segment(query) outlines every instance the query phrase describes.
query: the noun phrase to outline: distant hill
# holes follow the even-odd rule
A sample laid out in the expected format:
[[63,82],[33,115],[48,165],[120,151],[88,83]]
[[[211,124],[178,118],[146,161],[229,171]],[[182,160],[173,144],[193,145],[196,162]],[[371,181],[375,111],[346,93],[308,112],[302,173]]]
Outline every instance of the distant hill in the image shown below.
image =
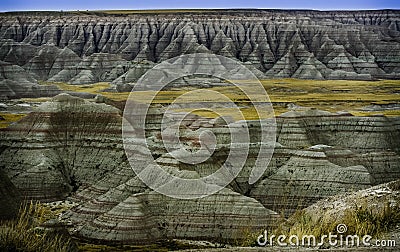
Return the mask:
[[[53,12],[13,12],[0,14],[0,61],[20,66],[28,72],[27,76],[42,80],[89,83],[101,81],[115,81],[122,76],[136,74],[129,80],[134,81],[153,64],[182,54],[200,52],[210,52],[237,59],[251,65],[261,71],[266,78],[276,78],[287,77],[313,79],[371,79],[382,78],[395,79],[400,77],[400,10],[344,11],[278,10],[237,9],[224,10],[146,10],[142,11],[128,10]],[[6,80],[8,89],[13,78],[2,75],[0,81]],[[148,66],[138,66],[137,62],[145,62]],[[9,68],[23,71],[19,67]]]

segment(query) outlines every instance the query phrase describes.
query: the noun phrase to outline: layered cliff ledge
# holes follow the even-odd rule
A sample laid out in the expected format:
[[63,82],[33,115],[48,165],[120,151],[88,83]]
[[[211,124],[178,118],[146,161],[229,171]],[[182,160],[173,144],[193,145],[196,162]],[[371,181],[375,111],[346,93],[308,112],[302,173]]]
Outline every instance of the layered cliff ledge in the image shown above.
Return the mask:
[[[47,202],[69,199],[75,205],[59,218],[71,234],[79,240],[107,244],[153,244],[159,240],[184,239],[230,242],[241,239],[249,232],[275,227],[280,219],[300,209],[312,212],[319,203],[357,191],[375,193],[374,189],[364,189],[400,178],[400,117],[372,116],[354,116],[342,110],[354,105],[359,112],[395,110],[398,116],[398,94],[400,89],[396,80],[384,80],[376,86],[364,81],[340,82],[335,79],[399,79],[400,75],[400,11],[389,10],[373,11],[344,11],[220,10],[175,12],[54,12],[0,13],[0,99],[56,96],[52,98],[10,100],[10,109],[4,102],[0,107],[10,114],[27,105],[25,100],[38,101],[24,118],[0,130],[0,218],[15,217],[20,199]],[[260,121],[251,119],[239,121],[229,115],[213,118],[191,112],[179,127],[179,138],[188,153],[176,149],[174,154],[184,155],[198,151],[201,144],[200,134],[205,131],[214,133],[217,143],[210,158],[195,166],[178,161],[166,150],[163,140],[174,139],[173,133],[163,132],[160,124],[174,95],[163,92],[149,110],[146,119],[146,142],[156,163],[170,174],[187,178],[204,177],[218,170],[229,154],[230,128],[242,128],[247,125],[251,134],[249,151],[241,171],[223,190],[202,199],[179,200],[157,193],[144,184],[131,168],[127,153],[143,148],[143,141],[134,142],[125,150],[121,132],[122,110],[126,101],[126,94],[112,92],[129,92],[143,74],[161,61],[187,53],[206,53],[222,55],[242,62],[259,78],[290,78],[318,79],[316,82],[302,84],[279,80],[273,85],[263,84],[270,94],[275,94],[274,105],[282,109],[278,116],[261,120],[274,120],[274,143],[261,141]],[[226,83],[218,78],[198,76],[179,79],[171,83],[171,90],[186,86],[225,88]],[[249,177],[258,157],[260,146],[274,147],[272,157],[260,179],[254,184],[249,184]],[[234,102],[251,115],[251,107],[236,92]],[[181,61],[178,72],[191,72],[198,65]],[[167,122],[187,107],[175,103],[171,108],[177,110],[167,116]],[[321,109],[340,112],[336,113],[303,107],[316,105]],[[233,69],[230,76],[233,80],[242,73]],[[227,114],[230,108],[222,106]],[[323,82],[319,79],[334,79]]]
[[[14,66],[15,71],[27,71],[27,82],[32,83],[38,80],[59,81],[75,84],[92,83],[102,81],[125,83],[135,82],[145,71],[155,63],[183,54],[199,52],[210,52],[237,59],[260,71],[265,78],[275,78],[286,77],[316,79],[351,79],[398,78],[400,70],[400,12],[392,10],[351,12],[341,11],[321,12],[315,11],[243,10],[228,10],[223,12],[213,11],[186,13],[111,14],[95,12],[67,13],[54,12],[12,13],[4,13],[0,15],[0,60]],[[10,81],[14,81],[13,77],[1,75],[1,87],[5,85],[10,86]],[[1,64],[2,69],[10,69],[7,65]]]
[[400,178],[399,144],[400,122],[398,117],[357,117],[346,114],[337,114],[313,109],[287,112],[276,118],[277,130],[275,149],[270,163],[259,181],[252,185],[247,182],[259,150],[260,123],[256,121],[245,121],[233,122],[225,118],[207,118],[192,114],[185,122],[179,134],[188,151],[195,151],[199,142],[198,130],[205,127],[216,134],[217,144],[212,157],[194,168],[173,158],[165,149],[160,134],[160,124],[166,109],[159,105],[149,111],[146,126],[147,143],[156,161],[165,171],[188,178],[196,178],[206,176],[220,168],[220,164],[226,160],[230,129],[226,126],[235,127],[247,122],[251,136],[251,147],[242,171],[226,188],[210,196],[193,200],[179,200],[167,197],[153,191],[136,176],[130,166],[122,144],[120,111],[108,105],[95,103],[65,94],[61,94],[44,103],[22,120],[1,131],[0,167],[24,197],[46,202],[68,198],[77,205],[64,215],[63,219],[71,228],[71,234],[80,239],[104,243],[131,244],[148,244],[158,240],[174,238],[227,241],[242,237],[244,229],[257,230],[275,225],[282,212],[287,216],[324,198],[361,189]]
[[[129,244],[148,244],[160,240],[174,238],[228,241],[242,238],[244,229],[257,230],[267,226],[274,226],[280,216],[275,212],[264,207],[260,202],[227,188],[211,196],[202,199],[190,200],[173,199],[152,191],[134,173],[129,164],[122,145],[121,128],[121,118],[118,109],[104,104],[96,104],[65,94],[60,94],[48,102],[42,104],[38,109],[16,124],[12,125],[1,132],[0,170],[6,173],[25,199],[33,199],[45,202],[65,199],[68,195],[72,201],[79,204],[76,208],[64,216],[65,220],[73,225],[73,235],[81,239],[106,243]],[[181,172],[178,167],[170,166],[170,171]],[[181,171],[189,176],[196,176],[195,172]]]

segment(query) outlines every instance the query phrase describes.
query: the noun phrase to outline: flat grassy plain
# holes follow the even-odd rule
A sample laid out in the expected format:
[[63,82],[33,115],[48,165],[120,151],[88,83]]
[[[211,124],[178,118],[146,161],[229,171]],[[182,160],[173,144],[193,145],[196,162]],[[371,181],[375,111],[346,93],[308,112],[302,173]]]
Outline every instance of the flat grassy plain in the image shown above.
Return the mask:
[[[333,112],[346,111],[356,116],[372,116],[376,115],[395,116],[400,116],[400,110],[392,109],[388,108],[377,111],[369,111],[362,108],[373,105],[385,106],[392,105],[400,105],[400,80],[383,80],[371,81],[349,80],[314,80],[292,79],[266,79],[261,82],[268,94],[273,106],[275,117],[290,110],[288,107],[310,107]],[[72,85],[65,83],[55,83],[43,82],[42,85],[47,85],[51,84],[56,85],[61,89],[66,91],[83,92],[94,94],[100,94],[108,98],[113,101],[123,103],[128,99],[130,92],[105,92],[104,90],[111,87],[110,83],[102,82],[93,84],[81,85]],[[206,89],[222,93],[237,104],[246,119],[257,119],[258,117],[254,107],[250,106],[248,98],[239,89],[232,86],[219,86]],[[168,90],[164,90],[156,94],[153,103],[168,105],[180,96],[188,92],[197,89],[193,87],[186,87],[184,88],[173,88]],[[207,117],[214,117],[220,115],[232,115],[235,110],[234,108],[213,108],[213,112],[206,110],[198,110],[193,113]],[[1,115],[5,120],[0,121],[0,127],[5,127],[10,123],[14,122],[22,118],[24,114],[10,114],[2,113]],[[136,101],[146,101],[155,93],[150,91],[139,91],[137,95],[133,96]],[[186,96],[185,100],[188,102],[199,101],[210,102],[209,92],[205,97],[199,97],[197,91],[196,96]],[[21,100],[25,102],[45,102],[50,98],[36,98],[32,99],[26,98]],[[176,109],[177,112],[182,111],[188,111],[191,109]]]
[[27,114],[17,113],[0,113],[1,118],[5,119],[4,120],[0,120],[0,128],[5,128],[10,124],[14,122],[18,121],[23,118]]
[[[383,106],[400,104],[400,80],[359,81],[339,80],[313,80],[291,79],[270,79],[261,81],[273,105],[275,117],[289,110],[288,106],[309,107],[333,112],[346,111],[356,116],[372,116],[376,115],[395,116],[400,116],[400,110],[383,109],[379,111],[368,111],[362,108],[367,106],[376,105]],[[214,87],[209,89],[215,91],[220,92],[239,105],[246,119],[256,119],[255,109],[248,106],[249,101],[245,95],[237,88],[230,86]],[[155,98],[153,103],[167,104],[172,103],[177,97],[193,89],[187,88],[184,89],[173,89],[159,92]],[[116,100],[127,100],[129,93],[103,93],[102,94],[111,99]],[[139,92],[134,100],[141,101],[147,100],[148,96],[154,94],[150,92]],[[214,109],[214,111],[223,115],[230,114],[230,108]],[[213,117],[213,114],[206,111],[199,111],[194,113],[201,115]],[[193,97],[193,100],[199,101],[199,97]],[[204,102],[211,98],[204,97]]]
[[400,80],[357,81],[345,80],[312,80],[290,79],[281,79],[279,80],[261,80],[262,84],[267,91],[276,111],[278,115],[286,110],[285,105],[293,103],[299,106],[311,107],[332,112],[347,111],[356,116],[368,116],[382,114],[389,116],[400,116],[400,110],[368,111],[361,110],[361,108],[371,105],[379,105],[400,104]]

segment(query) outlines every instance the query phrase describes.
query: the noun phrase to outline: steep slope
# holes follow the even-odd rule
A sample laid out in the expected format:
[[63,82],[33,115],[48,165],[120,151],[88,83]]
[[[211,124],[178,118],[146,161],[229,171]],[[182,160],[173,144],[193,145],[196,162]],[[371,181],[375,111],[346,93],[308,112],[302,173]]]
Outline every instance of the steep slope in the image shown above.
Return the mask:
[[[349,12],[345,11],[320,12],[315,11],[247,10],[211,11],[196,13],[179,13],[116,15],[92,12],[75,14],[69,13],[5,13],[0,16],[0,60],[21,66],[36,75],[38,80],[64,81],[72,83],[90,83],[100,81],[112,81],[129,74],[131,66],[122,60],[140,62],[144,60],[153,62],[157,62],[186,53],[205,52],[214,53],[240,60],[263,72],[267,78],[286,77],[321,79],[350,79],[399,78],[400,64],[397,56],[400,52],[400,12],[393,10]],[[102,75],[94,72],[93,62],[105,67]]]
[[16,217],[20,208],[21,200],[20,195],[18,191],[5,173],[4,171],[0,170],[0,220],[8,219]]
[[26,97],[54,96],[60,92],[59,88],[55,86],[51,85],[45,87],[38,84],[36,77],[32,72],[27,71],[23,68],[17,65],[12,64],[7,62],[0,61],[0,99],[6,99]]
[[[67,198],[78,204],[62,217],[72,227],[71,231],[74,236],[82,239],[104,243],[131,244],[153,243],[158,240],[175,238],[217,240],[227,241],[241,237],[246,229],[253,231],[276,225],[278,216],[277,212],[287,215],[312,204],[326,197],[361,189],[400,178],[399,145],[399,117],[357,117],[312,109],[288,112],[277,118],[277,143],[271,161],[258,182],[250,186],[248,179],[258,156],[259,148],[260,123],[256,121],[249,121],[251,137],[251,146],[242,170],[226,188],[212,195],[201,199],[179,200],[164,196],[154,191],[144,184],[131,168],[125,152],[143,154],[140,147],[144,142],[133,139],[127,150],[124,150],[121,135],[121,117],[118,110],[105,104],[97,104],[64,94],[60,94],[41,106],[22,120],[1,131],[1,142],[0,167],[25,198],[46,201],[53,201]],[[192,153],[198,149],[201,130],[206,129],[215,133],[217,144],[213,155],[205,161],[193,166],[177,160],[170,153],[166,153],[165,144],[160,137],[160,123],[165,112],[163,106],[156,106],[149,111],[146,121],[146,137],[148,147],[161,168],[177,176],[188,178],[204,177],[216,171],[227,158],[228,150],[226,145],[230,140],[229,125],[240,130],[245,121],[234,122],[220,118],[214,119],[191,115],[184,122],[179,135],[187,150]],[[163,137],[167,141],[174,141],[167,132]],[[181,193],[192,193],[191,188]]]

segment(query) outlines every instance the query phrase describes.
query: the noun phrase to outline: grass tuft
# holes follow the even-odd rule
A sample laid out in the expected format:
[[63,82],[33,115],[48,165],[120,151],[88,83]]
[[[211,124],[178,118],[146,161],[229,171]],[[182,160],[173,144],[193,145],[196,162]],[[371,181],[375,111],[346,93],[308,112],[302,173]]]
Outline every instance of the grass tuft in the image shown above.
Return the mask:
[[40,228],[40,225],[47,221],[51,216],[48,208],[38,203],[31,203],[22,205],[17,218],[13,220],[4,221],[0,223],[0,249],[7,251],[69,251],[72,245],[72,241],[64,235],[54,233]]
[[371,207],[365,204],[356,207],[356,209],[348,212],[343,221],[343,223],[348,223],[349,231],[350,233],[359,235],[360,236],[366,235],[370,235],[374,237],[380,237],[387,232],[393,227],[400,223],[400,206],[387,201],[383,206]]
[[237,239],[230,243],[234,246],[245,247],[252,247],[257,246],[257,239],[259,235],[264,231],[262,230],[255,231],[249,227],[244,227],[239,230],[239,234]]
[[322,235],[328,235],[329,233],[338,234],[336,229],[339,224],[345,224],[349,230],[343,235],[357,235],[361,237],[365,235],[369,235],[375,238],[381,237],[392,228],[400,223],[400,204],[387,201],[382,204],[371,206],[367,202],[359,204],[345,210],[343,214],[338,218],[334,219],[326,216],[322,213],[318,216],[312,215],[304,210],[296,211],[287,221],[282,223],[273,233],[276,234],[283,234],[287,236],[296,235],[297,237],[301,237],[305,235],[312,235],[319,239],[320,239]]

